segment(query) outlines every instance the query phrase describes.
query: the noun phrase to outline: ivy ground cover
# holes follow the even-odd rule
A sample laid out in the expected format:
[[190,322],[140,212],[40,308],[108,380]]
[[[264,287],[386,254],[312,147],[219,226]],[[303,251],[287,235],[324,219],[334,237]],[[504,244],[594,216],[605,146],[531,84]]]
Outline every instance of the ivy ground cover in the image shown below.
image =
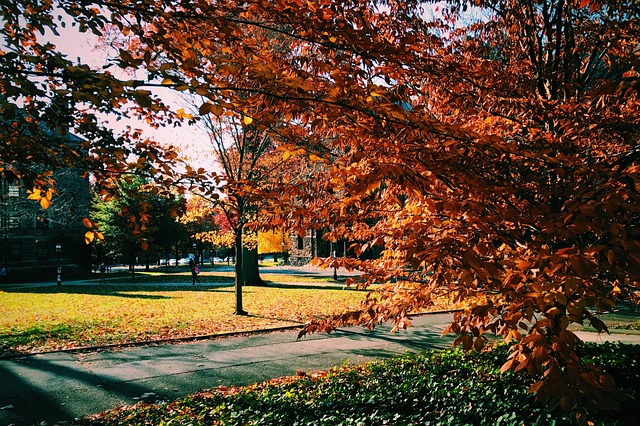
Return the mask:
[[[119,425],[282,425],[430,425],[571,425],[576,423],[572,416],[537,405],[526,389],[532,381],[525,376],[510,372],[499,374],[500,366],[506,361],[507,351],[504,345],[489,352],[479,353],[473,352],[465,353],[458,349],[428,352],[357,366],[347,366],[331,371],[285,378],[241,388],[219,388],[199,393],[177,401],[149,405],[145,404],[122,408],[73,422],[74,425],[112,426]],[[590,413],[590,425],[632,425],[640,413],[638,395],[640,384],[640,352],[638,346],[614,344],[587,344],[579,349],[586,362],[596,362],[614,377],[622,395],[621,410],[611,411],[604,407]]]

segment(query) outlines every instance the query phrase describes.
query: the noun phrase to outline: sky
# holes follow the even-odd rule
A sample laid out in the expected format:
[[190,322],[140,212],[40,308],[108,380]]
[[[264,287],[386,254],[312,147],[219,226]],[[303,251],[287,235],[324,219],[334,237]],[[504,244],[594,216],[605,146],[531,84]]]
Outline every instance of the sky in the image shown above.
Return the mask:
[[[203,131],[196,126],[189,126],[186,122],[180,127],[167,127],[156,129],[149,127],[145,122],[134,118],[117,120],[113,117],[102,116],[108,128],[112,128],[116,134],[123,132],[129,126],[135,129],[141,129],[144,135],[152,138],[166,145],[178,145],[187,156],[191,158],[194,166],[209,168],[212,162],[206,154],[210,152],[208,137]],[[74,27],[68,24],[65,28],[58,28],[60,36],[47,33],[44,38],[56,46],[57,50],[66,55],[71,60],[75,62],[79,57],[81,62],[95,68],[101,68],[107,61],[108,52],[99,47],[98,38],[91,33],[81,33]],[[174,110],[183,106],[177,96],[170,89],[152,88],[151,90],[160,97]],[[121,71],[121,77],[116,73],[120,70],[116,67],[111,67],[110,71],[120,78],[127,80],[133,78]]]

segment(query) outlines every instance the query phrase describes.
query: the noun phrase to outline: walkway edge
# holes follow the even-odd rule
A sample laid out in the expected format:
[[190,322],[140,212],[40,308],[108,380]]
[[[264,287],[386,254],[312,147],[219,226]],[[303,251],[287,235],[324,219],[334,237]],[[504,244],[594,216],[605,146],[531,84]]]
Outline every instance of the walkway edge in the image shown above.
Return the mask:
[[[174,338],[157,339],[153,340],[129,342],[125,343],[77,347],[71,348],[35,352],[0,355],[0,360],[5,359],[11,359],[24,358],[39,355],[58,353],[78,353],[112,349],[164,344],[190,342],[223,338],[229,338],[247,335],[262,334],[285,331],[290,331],[302,328],[305,325],[301,323],[297,325],[275,327],[240,331],[234,331],[193,336]],[[461,310],[457,309],[455,310],[444,310],[425,312],[409,315],[410,318],[419,316],[440,314],[445,313],[453,313]],[[333,331],[342,330],[340,328]]]

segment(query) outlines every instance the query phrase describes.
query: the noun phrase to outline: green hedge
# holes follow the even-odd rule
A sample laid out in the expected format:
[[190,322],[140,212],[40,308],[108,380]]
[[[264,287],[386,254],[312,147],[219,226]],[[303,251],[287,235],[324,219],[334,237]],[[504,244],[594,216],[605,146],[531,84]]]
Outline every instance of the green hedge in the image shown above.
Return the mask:
[[[76,424],[110,425],[328,425],[559,425],[574,424],[570,418],[536,405],[527,390],[529,383],[526,377],[512,373],[499,374],[499,370],[506,358],[506,350],[503,345],[488,353],[464,353],[459,350],[432,351],[335,371],[320,378],[306,376],[291,382],[248,387],[234,393],[202,393],[172,403],[144,406],[112,412],[98,420],[83,420]],[[638,390],[640,386],[640,346],[612,344],[596,345],[588,344],[579,349],[586,361],[594,361],[614,376],[618,385],[628,397],[621,412],[600,412],[594,420],[597,425],[616,425],[635,424],[638,417]]]

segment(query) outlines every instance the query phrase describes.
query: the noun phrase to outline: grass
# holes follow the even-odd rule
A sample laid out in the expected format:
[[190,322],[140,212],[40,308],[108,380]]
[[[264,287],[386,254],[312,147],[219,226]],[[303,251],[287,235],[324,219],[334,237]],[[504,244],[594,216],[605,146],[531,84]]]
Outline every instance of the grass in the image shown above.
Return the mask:
[[202,284],[192,288],[190,272],[181,270],[167,272],[159,269],[148,272],[137,272],[133,280],[127,272],[109,274],[105,284],[74,285],[0,290],[0,305],[2,312],[0,319],[0,355],[38,352],[90,346],[114,345],[165,339],[184,338],[206,335],[299,325],[310,319],[325,317],[356,308],[367,292],[341,288],[344,283],[325,276],[274,274],[262,273],[269,286],[259,287],[246,286],[243,290],[243,309],[249,312],[249,316],[235,316],[235,289],[232,285],[233,273],[207,268],[200,275]]
[[243,293],[244,309],[250,313],[248,317],[234,315],[235,295],[233,287],[147,286],[101,285],[50,287],[0,291],[0,305],[4,314],[0,318],[0,345],[5,353],[41,351],[95,345],[114,344],[258,329],[299,324],[313,317],[322,317],[356,306],[366,293],[332,289],[296,288],[245,287]]

